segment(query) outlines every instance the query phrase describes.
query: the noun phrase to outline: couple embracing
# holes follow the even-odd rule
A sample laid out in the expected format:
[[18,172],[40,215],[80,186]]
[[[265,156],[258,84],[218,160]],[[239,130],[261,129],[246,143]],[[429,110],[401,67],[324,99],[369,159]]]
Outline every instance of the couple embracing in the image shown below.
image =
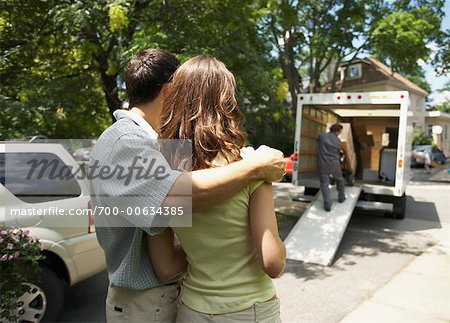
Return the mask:
[[[284,172],[283,156],[279,151],[263,146],[242,158],[241,154],[246,136],[242,128],[242,116],[236,100],[236,86],[234,77],[220,60],[205,56],[197,56],[180,65],[174,55],[160,49],[147,49],[135,55],[127,66],[125,78],[129,109],[115,111],[116,122],[101,135],[92,152],[91,159],[101,166],[126,168],[136,164],[137,155],[140,163],[151,160],[153,169],[166,169],[164,176],[137,176],[126,185],[120,177],[103,180],[98,178],[91,181],[93,209],[110,208],[121,210],[107,215],[94,211],[97,238],[105,253],[110,284],[106,301],[107,322],[280,322],[279,301],[271,278],[279,276],[285,265],[286,249],[279,237],[273,202],[271,182],[279,180]],[[157,139],[188,139],[192,145],[191,155],[192,171],[178,171],[162,154]],[[161,223],[154,212],[141,212],[146,208],[180,210],[180,198],[186,191],[189,185],[192,213],[192,226],[169,228]]]

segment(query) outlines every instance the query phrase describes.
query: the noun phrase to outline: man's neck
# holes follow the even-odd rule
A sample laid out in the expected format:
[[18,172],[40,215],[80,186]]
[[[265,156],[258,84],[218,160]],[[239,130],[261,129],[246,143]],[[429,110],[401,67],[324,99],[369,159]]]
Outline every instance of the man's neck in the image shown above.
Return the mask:
[[156,132],[160,131],[159,130],[160,123],[159,122],[159,114],[157,111],[156,107],[149,103],[150,104],[133,107],[129,110],[129,111],[138,115],[145,119]]

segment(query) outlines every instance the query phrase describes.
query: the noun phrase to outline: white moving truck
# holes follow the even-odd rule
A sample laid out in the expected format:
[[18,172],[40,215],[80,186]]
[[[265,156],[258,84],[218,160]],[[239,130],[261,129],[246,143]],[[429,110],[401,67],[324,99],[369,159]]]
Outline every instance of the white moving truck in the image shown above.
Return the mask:
[[[378,208],[386,207],[386,203],[391,203],[393,207],[390,211],[395,218],[403,219],[405,215],[405,190],[409,179],[412,133],[411,116],[409,95],[408,91],[382,91],[378,92],[353,92],[300,94],[298,100],[295,135],[293,185],[305,186],[305,195],[315,195],[320,187],[316,166],[317,143],[316,139],[317,135],[327,131],[327,125],[334,123],[350,123],[355,144],[355,153],[357,161],[357,170],[354,177],[354,185],[361,188],[358,205],[372,206]],[[349,182],[353,182],[353,178],[348,178]]]

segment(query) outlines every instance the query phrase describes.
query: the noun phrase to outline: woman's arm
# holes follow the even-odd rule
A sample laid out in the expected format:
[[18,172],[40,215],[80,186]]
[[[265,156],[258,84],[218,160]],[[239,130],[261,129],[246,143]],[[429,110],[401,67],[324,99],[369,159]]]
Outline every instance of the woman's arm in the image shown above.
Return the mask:
[[155,273],[161,282],[168,282],[173,280],[182,274],[186,269],[187,265],[186,256],[180,245],[174,245],[174,234],[171,228],[165,230],[161,233],[154,236],[147,235],[147,244],[152,265]]
[[279,236],[277,223],[274,208],[272,188],[272,184],[265,182],[254,191],[250,199],[250,221],[252,234],[261,263],[266,274],[273,278],[278,277],[284,269],[286,257],[286,250],[284,245]]

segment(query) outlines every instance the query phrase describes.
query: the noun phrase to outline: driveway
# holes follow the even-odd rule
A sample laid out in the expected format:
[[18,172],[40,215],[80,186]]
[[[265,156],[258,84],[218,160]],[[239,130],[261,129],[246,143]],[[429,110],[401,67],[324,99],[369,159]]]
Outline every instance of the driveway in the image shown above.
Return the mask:
[[[374,212],[360,211],[354,213],[348,227],[336,256],[334,264],[329,267],[288,260],[284,274],[275,281],[281,304],[282,322],[338,322],[387,283],[399,272],[427,249],[436,243],[436,236],[443,228],[450,226],[450,199],[450,185],[430,182],[413,181],[407,190],[407,214],[405,220],[392,220]],[[104,322],[104,303],[107,287],[107,274],[103,272],[70,288],[61,322]],[[284,239],[308,204],[290,201],[292,197],[302,193],[302,188],[286,183],[276,183],[274,187],[274,196],[279,220],[280,234]]]

